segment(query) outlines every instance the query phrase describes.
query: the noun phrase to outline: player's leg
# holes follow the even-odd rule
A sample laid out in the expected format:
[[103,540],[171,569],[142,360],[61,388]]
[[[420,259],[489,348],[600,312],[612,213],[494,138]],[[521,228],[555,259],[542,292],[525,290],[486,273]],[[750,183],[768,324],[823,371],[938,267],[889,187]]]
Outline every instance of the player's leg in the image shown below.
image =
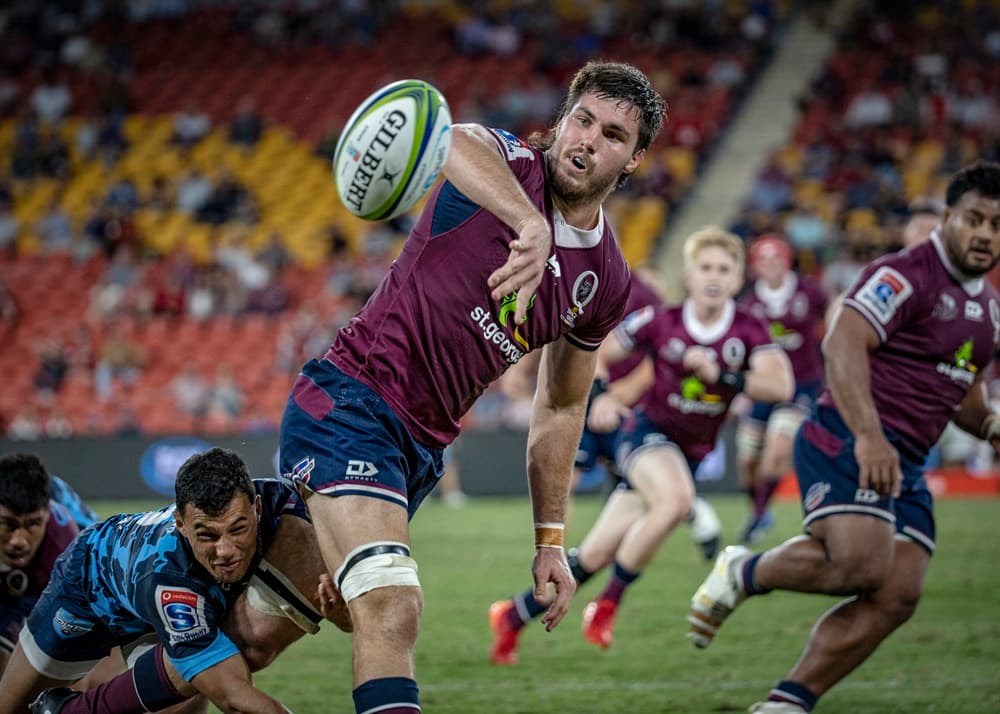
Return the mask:
[[742,489],[747,498],[749,512],[740,532],[740,540],[743,541],[746,534],[753,530],[757,522],[754,506],[758,480],[758,469],[764,445],[766,428],[771,411],[771,405],[754,402],[749,413],[739,419],[736,435],[736,452],[739,478]]
[[797,406],[787,405],[775,409],[768,421],[753,494],[752,513],[753,526],[741,534],[741,542],[748,543],[758,542],[772,525],[772,517],[768,509],[771,500],[783,476],[791,471],[794,436],[806,416]]
[[[804,652],[786,679],[777,684],[767,701],[787,703],[810,712],[817,699],[866,660],[889,635],[912,616],[921,597],[923,582],[930,556],[924,547],[910,540],[898,540],[890,572],[879,590],[840,602],[822,616],[813,628]],[[768,705],[758,705],[761,712],[768,712]]]
[[357,712],[386,709],[415,713],[420,710],[412,660],[423,602],[415,561],[410,557],[408,519],[443,471],[442,449],[429,449],[416,442],[385,402],[374,391],[341,373],[328,362],[308,363],[294,386],[281,424],[280,457],[282,474],[298,483],[313,521],[322,557],[349,609],[353,624],[354,700]]
[[644,507],[642,514],[629,524],[614,555],[609,581],[596,600],[588,605],[584,613],[584,637],[600,647],[609,647],[612,637],[614,619],[627,588],[638,579],[642,571],[658,551],[667,537],[689,515],[694,497],[693,480],[686,459],[675,445],[664,442],[639,448],[623,462],[625,478],[642,500]]
[[[619,487],[612,492],[595,522],[579,547],[570,549],[567,553],[567,561],[578,586],[584,584],[598,571],[611,563],[623,536],[633,522],[645,512],[645,505],[641,497],[630,489]],[[521,630],[530,622],[539,617],[548,609],[548,602],[540,601],[534,597],[534,587],[529,587],[511,598],[494,602],[490,609],[489,615],[493,638],[490,655],[491,662],[495,664],[515,664],[517,660],[516,649]]]
[[19,641],[10,655],[3,676],[0,680],[0,714],[22,714],[27,711],[29,705],[41,691],[49,687],[68,685],[79,677],[62,678],[47,676],[36,669],[27,658]]

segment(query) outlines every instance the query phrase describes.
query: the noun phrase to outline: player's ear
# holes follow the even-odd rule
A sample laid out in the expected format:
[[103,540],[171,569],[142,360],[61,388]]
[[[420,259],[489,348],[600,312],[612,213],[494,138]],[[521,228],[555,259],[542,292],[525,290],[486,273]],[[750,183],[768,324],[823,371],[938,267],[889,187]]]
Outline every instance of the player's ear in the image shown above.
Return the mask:
[[185,523],[183,515],[181,509],[175,507],[174,515],[175,523],[177,528],[182,534],[186,536]]
[[622,173],[631,174],[636,170],[646,154],[646,149],[641,149],[633,154],[629,161],[625,166]]
[[261,518],[262,512],[262,503],[261,496],[258,494],[256,494],[254,508],[257,519]]

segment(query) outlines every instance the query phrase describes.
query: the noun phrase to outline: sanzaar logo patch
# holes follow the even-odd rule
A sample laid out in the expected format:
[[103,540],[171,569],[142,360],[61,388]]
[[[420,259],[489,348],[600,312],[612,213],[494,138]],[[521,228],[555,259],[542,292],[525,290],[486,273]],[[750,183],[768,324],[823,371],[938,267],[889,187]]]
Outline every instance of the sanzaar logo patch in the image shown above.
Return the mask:
[[195,640],[207,634],[210,630],[205,613],[205,600],[203,596],[188,589],[180,587],[158,586],[155,593],[158,612],[164,624],[171,645]]

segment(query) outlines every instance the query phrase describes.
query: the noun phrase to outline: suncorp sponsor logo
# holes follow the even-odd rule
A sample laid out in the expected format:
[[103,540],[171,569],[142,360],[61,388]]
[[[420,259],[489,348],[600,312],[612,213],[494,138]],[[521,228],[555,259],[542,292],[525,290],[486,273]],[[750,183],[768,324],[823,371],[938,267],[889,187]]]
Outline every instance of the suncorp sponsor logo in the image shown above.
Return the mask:
[[510,339],[503,329],[492,317],[489,311],[477,305],[470,311],[470,316],[479,327],[484,338],[496,345],[505,359],[510,364],[516,364],[525,354],[511,338]]

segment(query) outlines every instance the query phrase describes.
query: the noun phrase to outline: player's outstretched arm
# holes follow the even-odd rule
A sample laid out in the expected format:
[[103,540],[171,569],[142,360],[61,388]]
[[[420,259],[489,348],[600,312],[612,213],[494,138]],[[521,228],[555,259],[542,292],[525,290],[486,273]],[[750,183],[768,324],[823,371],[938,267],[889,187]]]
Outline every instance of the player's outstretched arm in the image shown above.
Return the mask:
[[249,667],[241,654],[236,654],[201,672],[193,678],[191,684],[225,714],[286,714],[288,710],[276,700],[253,686]]
[[548,611],[541,619],[549,631],[556,626],[566,613],[575,590],[575,582],[566,562],[562,540],[569,489],[575,454],[582,431],[586,403],[595,370],[596,354],[575,347],[564,339],[546,346],[543,351],[528,438],[527,469],[536,534],[536,552],[532,566],[536,598],[547,599],[546,589],[551,582],[555,588],[555,594]]
[[499,300],[511,293],[518,293],[515,320],[519,324],[524,321],[529,302],[544,274],[546,263],[552,248],[552,235],[545,217],[532,202],[500,153],[494,138],[484,127],[474,124],[457,124],[452,127],[452,144],[443,171],[444,177],[473,202],[493,214],[518,233],[518,238],[510,243],[510,255],[506,263],[489,277],[493,300]]
[[884,435],[872,396],[869,352],[877,348],[881,341],[871,324],[856,310],[845,304],[838,312],[822,344],[828,384],[838,410],[855,437],[855,455],[859,468],[859,486],[864,489],[871,488],[884,495],[898,497],[902,481],[898,453]]
[[621,361],[633,352],[612,332],[604,340],[598,351],[595,378],[600,383],[594,385],[587,418],[587,426],[593,431],[599,433],[608,433],[618,428],[622,420],[631,414],[631,407],[652,385],[655,377],[652,359],[647,357],[629,373],[611,384],[607,383],[610,365]]

